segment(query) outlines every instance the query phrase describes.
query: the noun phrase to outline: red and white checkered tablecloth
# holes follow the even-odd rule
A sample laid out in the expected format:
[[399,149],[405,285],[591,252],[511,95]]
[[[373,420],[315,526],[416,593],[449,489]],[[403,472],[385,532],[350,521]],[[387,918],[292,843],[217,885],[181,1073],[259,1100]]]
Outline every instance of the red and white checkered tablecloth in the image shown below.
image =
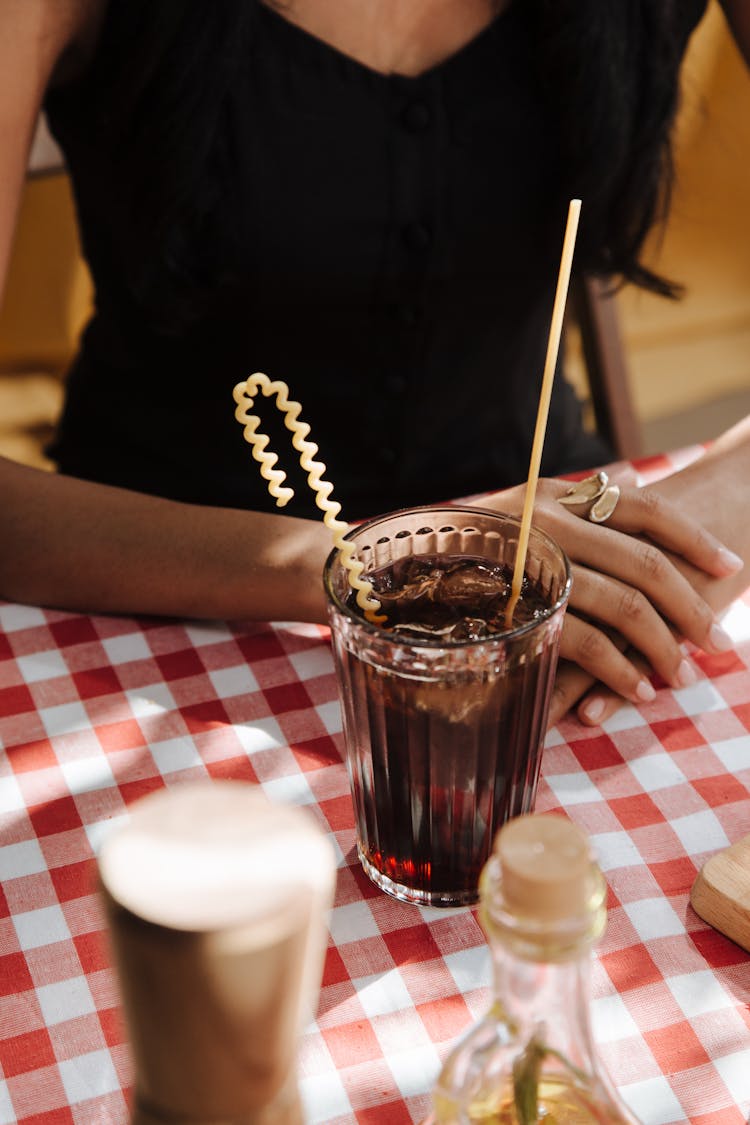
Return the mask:
[[[104,832],[127,815],[129,802],[156,788],[206,776],[256,781],[275,800],[308,805],[336,844],[340,867],[318,1016],[301,1043],[300,1081],[309,1125],[404,1125],[421,1120],[429,1108],[428,1092],[450,1043],[487,1006],[489,956],[474,911],[416,908],[393,900],[368,883],[356,862],[352,808],[342,753],[341,724],[327,630],[295,624],[242,626],[78,615],[0,603],[0,1125],[99,1125],[126,1121],[131,1069],[95,886],[94,855]],[[652,705],[625,707],[598,730],[567,720],[548,735],[537,808],[562,810],[589,832],[609,885],[609,924],[594,965],[594,1027],[606,1062],[624,1098],[646,1125],[688,1121],[708,1125],[742,1125],[750,1112],[750,956],[700,921],[688,905],[689,890],[699,867],[710,855],[750,832],[750,610],[749,597],[734,606],[725,621],[737,648],[721,656],[693,655],[699,682],[678,692],[662,687]],[[695,455],[689,450],[678,461],[658,459],[641,466],[652,477]]]

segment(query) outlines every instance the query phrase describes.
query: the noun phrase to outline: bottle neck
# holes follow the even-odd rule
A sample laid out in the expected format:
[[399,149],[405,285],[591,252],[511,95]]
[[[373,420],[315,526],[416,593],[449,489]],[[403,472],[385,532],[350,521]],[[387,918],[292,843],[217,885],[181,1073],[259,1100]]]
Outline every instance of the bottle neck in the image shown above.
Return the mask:
[[576,957],[558,963],[522,958],[500,942],[492,941],[493,970],[493,1006],[515,1039],[559,1056],[577,1070],[593,1075],[596,1071],[596,1054],[590,1024],[590,952],[587,944]]

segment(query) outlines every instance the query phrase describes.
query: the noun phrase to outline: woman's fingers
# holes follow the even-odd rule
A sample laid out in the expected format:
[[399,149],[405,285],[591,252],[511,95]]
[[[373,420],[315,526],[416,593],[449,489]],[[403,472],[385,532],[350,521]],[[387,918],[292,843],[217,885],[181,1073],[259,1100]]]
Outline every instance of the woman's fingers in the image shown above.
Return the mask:
[[[669,639],[663,622],[685,639],[708,651],[722,652],[732,643],[683,569],[699,568],[700,573],[726,576],[741,567],[743,562],[693,519],[652,490],[623,486],[619,500],[605,524],[594,523],[585,518],[586,504],[578,511],[558,502],[568,489],[564,480],[540,480],[533,519],[565,550],[573,564],[602,577],[598,586],[577,591],[575,581],[571,602],[588,619],[585,630],[576,628],[576,644],[582,647],[585,659],[572,658],[630,699],[635,699],[639,681],[627,673],[628,661],[605,647],[609,679],[593,666],[590,652],[603,643],[596,625],[621,631],[635,649],[645,654],[669,682],[677,685],[686,673],[675,641]],[[523,490],[511,490],[498,496],[504,504],[516,505]]]
[[564,622],[559,655],[565,660],[572,661],[605,685],[629,701],[636,703],[651,702],[655,697],[655,692],[650,682],[616,646],[605,632],[569,611]]
[[698,568],[715,577],[724,577],[735,573],[743,567],[743,560],[727,548],[698,521],[650,488],[634,488],[621,485],[620,499],[607,522],[607,527],[630,535],[645,536],[660,547],[680,556]]
[[581,667],[570,661],[560,660],[551,697],[548,718],[548,728],[556,725],[579,701],[593,684],[602,691],[607,690],[595,683],[596,678],[584,671]]
[[[681,636],[707,651],[724,651],[731,646],[731,641],[719,624],[712,610],[687,579],[656,546],[606,528],[592,551],[587,565],[604,574],[608,574],[645,595]],[[633,639],[636,648],[644,652],[644,642],[639,639]]]
[[[571,610],[591,623],[593,619],[613,629],[645,656],[649,664],[666,681],[675,687],[684,687],[693,681],[692,671],[673,632],[643,593],[636,588],[578,566],[574,566]],[[578,635],[589,646],[596,643],[590,633]],[[633,689],[633,675],[627,678],[628,685]],[[621,690],[617,683],[609,683],[616,690]]]
[[[605,525],[595,524],[572,514],[561,505],[546,499],[538,511],[538,520],[567,553],[573,562],[612,578],[643,594],[680,635],[708,651],[724,651],[732,644],[718,623],[709,606],[664,552],[653,543],[614,527],[614,519],[621,509],[619,503],[611,520]],[[632,497],[628,491],[621,502],[626,512],[620,521],[635,520]],[[630,622],[639,631],[632,639],[636,647],[643,652],[646,638],[638,622]],[[606,620],[604,607],[597,605],[589,610],[597,619]],[[673,524],[667,537],[674,541],[686,531],[676,532]],[[639,609],[639,602],[631,597],[631,611],[625,613],[626,618]]]
[[631,464],[627,462],[618,462],[608,468],[609,483],[616,484],[622,489],[626,487],[630,487],[635,488],[639,487],[638,482],[638,474]]
[[[589,726],[597,726],[602,724],[622,706],[623,702],[622,696],[600,683],[596,683],[581,697],[576,709],[576,713],[581,722]],[[645,660],[636,653],[629,652],[628,656],[644,677],[648,675],[649,669]],[[570,695],[570,685],[562,685],[567,688],[567,695]],[[696,677],[691,669],[691,681]],[[571,700],[569,707],[574,706],[575,700]]]

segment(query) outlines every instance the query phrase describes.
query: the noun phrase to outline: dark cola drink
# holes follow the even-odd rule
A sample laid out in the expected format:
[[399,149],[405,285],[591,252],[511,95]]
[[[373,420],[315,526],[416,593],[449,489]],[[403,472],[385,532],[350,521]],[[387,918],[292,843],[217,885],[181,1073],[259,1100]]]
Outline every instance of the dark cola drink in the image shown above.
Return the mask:
[[549,570],[540,569],[537,580],[527,578],[508,632],[505,615],[513,571],[507,561],[447,553],[409,554],[367,571],[387,622],[380,628],[365,625],[351,593],[345,598],[346,622],[330,616],[341,695],[348,763],[357,824],[357,850],[364,869],[377,885],[404,900],[435,905],[466,904],[478,900],[478,877],[490,853],[494,835],[507,819],[531,810],[535,796],[562,621],[559,583],[549,583]]
[[[507,632],[506,609],[511,593],[513,576],[511,568],[485,559],[459,555],[424,556],[412,555],[370,572],[368,578],[387,618],[387,628],[417,640],[428,636],[441,639],[448,644],[481,639]],[[513,628],[525,625],[543,616],[548,604],[540,588],[525,580],[522,587],[522,596],[513,614]],[[356,608],[356,598],[352,592],[349,599],[350,607]]]
[[[476,898],[479,874],[489,854],[494,834],[508,818],[529,811],[539,769],[547,695],[540,682],[548,683],[549,658],[529,652],[516,667],[465,674],[433,681],[394,675],[373,664],[362,664],[353,675],[363,677],[360,697],[367,702],[368,757],[372,767],[361,775],[362,792],[360,798],[366,829],[360,842],[363,862],[393,883],[430,896],[440,894],[452,901]],[[393,636],[420,643],[429,638],[447,645],[462,645],[506,633],[505,612],[513,579],[510,569],[481,559],[456,556],[411,556],[368,574]],[[514,614],[515,628],[541,618],[548,605],[540,589],[527,583]]]

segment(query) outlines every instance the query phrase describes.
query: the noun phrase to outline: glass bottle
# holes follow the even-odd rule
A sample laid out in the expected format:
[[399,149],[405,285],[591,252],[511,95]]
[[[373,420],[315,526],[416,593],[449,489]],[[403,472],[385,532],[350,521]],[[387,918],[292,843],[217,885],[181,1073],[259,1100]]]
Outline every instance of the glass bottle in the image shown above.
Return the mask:
[[480,919],[488,939],[493,959],[494,989],[490,1011],[453,1046],[433,1091],[434,1114],[425,1125],[586,1125],[638,1125],[637,1120],[620,1099],[597,1055],[590,1027],[590,952],[606,923],[606,885],[591,855],[587,838],[573,823],[556,814],[537,814],[512,819],[500,831],[480,881]]

